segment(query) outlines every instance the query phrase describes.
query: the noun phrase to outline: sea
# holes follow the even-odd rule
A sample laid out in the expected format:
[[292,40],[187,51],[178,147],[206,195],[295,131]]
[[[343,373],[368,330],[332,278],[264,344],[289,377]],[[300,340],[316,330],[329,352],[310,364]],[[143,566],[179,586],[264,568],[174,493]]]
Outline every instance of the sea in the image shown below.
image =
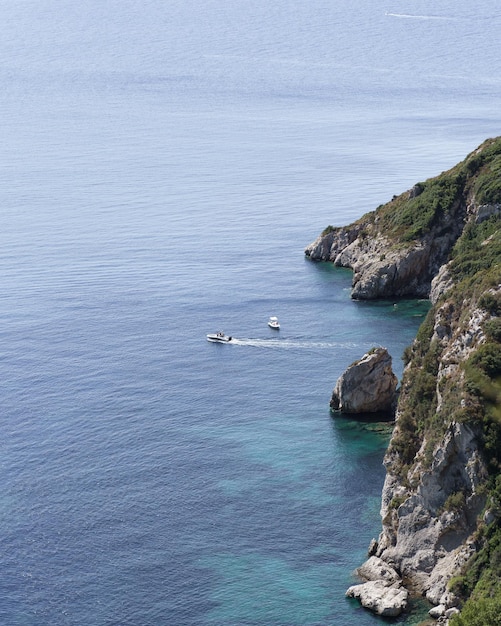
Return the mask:
[[[400,379],[403,349],[410,344],[429,306],[425,300],[358,302],[350,299],[351,271],[307,260],[303,251],[327,225],[346,225],[420,182],[452,167],[487,138],[501,134],[501,7],[498,0],[273,0],[0,0],[0,623],[4,626],[369,626],[386,623],[344,596],[373,539],[381,532],[380,497],[385,473],[382,463],[392,424],[331,414],[328,403],[337,377],[373,346],[387,346]],[[391,623],[418,624],[429,607],[416,602],[410,612]],[[235,339],[225,346],[209,343],[206,334],[222,330]],[[270,315],[280,318],[279,332],[266,326]]]

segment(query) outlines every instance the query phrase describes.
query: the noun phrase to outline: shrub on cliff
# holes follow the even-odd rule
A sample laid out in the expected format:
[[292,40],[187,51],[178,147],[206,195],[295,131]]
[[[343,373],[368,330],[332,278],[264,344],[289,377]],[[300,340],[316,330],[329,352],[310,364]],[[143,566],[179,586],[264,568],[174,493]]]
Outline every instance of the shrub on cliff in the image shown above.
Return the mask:
[[449,622],[450,626],[501,626],[501,592],[499,592],[493,597],[485,598],[475,601],[468,601],[459,615],[453,616]]
[[[486,270],[490,269],[498,263],[501,255],[501,220],[499,216],[492,216],[487,220],[479,224],[471,222],[465,226],[463,233],[457,242],[452,252],[451,272],[457,280],[464,280]],[[482,283],[488,276],[481,276]],[[497,280],[493,277],[494,285]]]
[[379,207],[372,217],[377,217],[378,229],[390,238],[405,242],[417,240],[427,235],[438,222],[444,223],[444,217],[451,216],[459,203],[465,204],[467,197],[473,196],[477,205],[501,203],[501,138],[488,140],[477,150],[456,166],[436,177],[427,180],[416,185],[411,193],[407,192],[395,197],[388,203]]
[[465,180],[464,175],[454,170],[447,173],[419,184],[421,192],[418,196],[409,198],[407,194],[403,194],[386,205],[379,211],[380,225],[383,231],[392,238],[396,238],[404,242],[408,242],[421,238],[429,232],[438,220],[448,214],[459,200],[463,192]]
[[[406,485],[422,449],[419,461],[424,468],[433,461],[436,445],[441,441],[446,428],[453,421],[471,423],[481,433],[482,451],[489,474],[481,488],[487,496],[487,507],[497,520],[486,526],[480,521],[476,538],[478,550],[468,563],[462,575],[453,580],[451,589],[466,602],[460,615],[451,619],[450,626],[501,626],[501,501],[501,290],[501,218],[493,216],[480,224],[469,222],[454,248],[450,268],[455,284],[430,312],[420,329],[414,342],[405,354],[406,368],[403,379],[398,427],[390,444],[390,451],[394,452],[392,469],[403,477]],[[444,346],[434,338],[434,325],[440,317],[439,306],[443,308],[451,333],[469,343],[467,357],[448,373],[437,380],[437,369],[443,356]],[[450,494],[444,505],[444,510],[461,510],[465,505],[463,492]],[[428,446],[423,450],[423,437]],[[484,320],[476,325],[477,319]]]
[[501,528],[494,524],[484,530],[483,546],[471,560],[464,576],[459,577],[452,582],[451,587],[454,592],[461,597],[469,597],[460,614],[450,621],[450,626],[492,626],[497,624],[501,625],[501,588],[500,584],[501,570]]
[[[484,310],[490,317],[483,327],[484,339],[454,373],[441,378],[439,386],[437,376],[444,346],[433,337],[436,308],[432,309],[420,328],[412,345],[403,355],[407,366],[403,377],[400,397],[398,426],[391,441],[389,451],[395,453],[393,471],[404,476],[418,459],[417,454],[424,439],[427,443],[420,461],[426,467],[432,462],[434,447],[439,443],[450,423],[454,421],[481,424],[485,455],[492,475],[499,471],[501,464],[499,453],[501,446],[501,319],[497,317],[500,311],[501,295],[490,286],[501,283],[501,251],[493,237],[501,239],[501,221],[498,217],[489,227],[489,245],[477,246],[459,243],[456,252],[457,267],[465,267],[463,260],[467,255],[474,263],[483,256],[489,260],[487,268],[482,268],[469,275],[464,276],[458,273],[456,287],[446,295],[453,318],[455,334],[468,333],[467,325],[472,311],[479,308]],[[438,404],[438,391],[442,400]],[[472,236],[470,231],[465,236]]]

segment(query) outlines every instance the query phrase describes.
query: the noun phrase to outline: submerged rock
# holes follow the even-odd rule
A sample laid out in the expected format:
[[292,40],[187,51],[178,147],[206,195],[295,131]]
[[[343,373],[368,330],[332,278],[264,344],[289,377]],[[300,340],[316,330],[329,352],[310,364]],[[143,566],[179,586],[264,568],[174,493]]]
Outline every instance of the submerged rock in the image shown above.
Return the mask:
[[351,414],[362,413],[391,412],[395,403],[398,380],[392,369],[392,360],[386,348],[375,348],[366,354],[359,360],[350,365],[337,381],[330,403],[332,409]]

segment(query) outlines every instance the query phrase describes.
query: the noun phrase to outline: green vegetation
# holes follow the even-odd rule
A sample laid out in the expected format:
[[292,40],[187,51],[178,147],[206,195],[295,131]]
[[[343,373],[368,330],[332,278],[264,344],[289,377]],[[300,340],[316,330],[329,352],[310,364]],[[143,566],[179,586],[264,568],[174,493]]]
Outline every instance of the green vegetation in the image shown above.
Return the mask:
[[452,494],[448,497],[444,504],[444,510],[447,511],[453,511],[451,512],[460,511],[465,505],[465,496],[463,492],[459,491]]
[[[418,331],[416,338],[412,347],[408,349],[404,357],[408,360],[412,359],[412,365],[404,375],[402,383],[398,429],[394,434],[390,446],[390,450],[397,453],[401,472],[405,474],[409,466],[413,462],[420,447],[423,437],[435,420],[437,401],[436,386],[440,351],[438,342],[432,342],[434,315],[435,310],[431,309]],[[435,437],[426,438],[435,440]]]
[[495,318],[488,321],[484,326],[484,331],[486,336],[489,341],[501,342],[501,318]]
[[372,226],[371,235],[378,231],[382,232],[396,243],[407,244],[425,237],[445,217],[449,217],[449,228],[453,231],[460,231],[462,225],[454,222],[458,207],[462,208],[462,213],[466,212],[466,198],[474,197],[477,205],[488,204],[501,204],[501,138],[487,140],[481,147],[456,166],[438,176],[417,184],[411,193],[407,192],[393,198],[390,202],[379,207],[374,212],[364,215],[362,219]]
[[[450,589],[465,602],[461,614],[451,619],[450,626],[501,626],[501,289],[501,217],[494,211],[492,216],[478,224],[471,219],[464,228],[452,251],[449,269],[454,285],[431,310],[421,326],[413,343],[404,352],[405,369],[401,387],[398,422],[389,449],[393,472],[400,474],[403,483],[411,487],[409,478],[418,461],[424,469],[432,463],[436,448],[453,422],[467,423],[479,434],[489,474],[481,488],[486,497],[488,511],[495,512],[488,525],[479,518],[476,541],[479,548],[460,576],[450,581]],[[438,215],[448,213],[456,202],[474,201],[476,205],[501,203],[501,138],[485,142],[482,150],[477,151],[456,167],[437,178],[420,184],[421,193],[412,199],[404,194],[378,210],[377,224],[403,241],[410,241],[423,236],[433,227]],[[439,365],[448,346],[433,333],[438,315],[453,336],[471,344],[467,360],[455,362],[446,375],[438,378]],[[466,503],[464,492],[450,494],[443,504],[442,511],[460,511]],[[470,334],[472,315],[481,323],[481,339]],[[397,508],[404,501],[402,496],[391,501],[390,508]],[[426,450],[422,445],[424,437],[427,443]]]
[[453,616],[449,622],[450,626],[501,626],[501,592],[498,592],[494,597],[482,598],[476,600],[468,601],[459,615]]
[[[415,462],[425,435],[428,446],[419,460],[425,467],[431,463],[435,447],[442,439],[451,422],[466,422],[481,430],[489,476],[484,486],[489,510],[496,512],[497,519],[488,526],[480,522],[477,541],[479,550],[466,566],[464,574],[450,581],[450,589],[465,602],[461,613],[450,621],[451,626],[492,626],[501,623],[501,445],[501,292],[501,217],[492,217],[481,224],[468,224],[453,250],[451,269],[456,284],[430,312],[421,327],[413,344],[405,351],[404,360],[408,364],[402,383],[399,421],[390,448],[395,454],[394,471],[401,472],[403,481]],[[438,306],[446,306],[455,334],[464,333],[472,311],[481,310],[486,319],[482,327],[484,340],[476,346],[466,361],[460,364],[455,372],[437,382],[437,372],[443,349],[439,341],[433,338],[433,325]],[[465,506],[465,495],[460,491],[449,496],[442,506],[445,511],[459,511]],[[437,411],[437,388],[441,395],[440,410]],[[493,189],[485,180],[485,188]]]
[[391,501],[389,505],[390,510],[391,509],[398,509],[399,506],[405,502],[406,498],[406,496],[401,495],[403,496],[395,496]]
[[[456,241],[448,259],[436,259],[440,263],[449,259],[447,270],[453,285],[429,312],[412,344],[404,351],[405,368],[400,391],[398,417],[388,452],[391,472],[400,476],[402,483],[411,489],[417,486],[419,471],[429,468],[445,435],[454,423],[468,424],[479,439],[488,474],[480,488],[485,496],[488,510],[495,513],[487,526],[479,517],[476,538],[478,550],[461,575],[451,581],[451,589],[465,602],[462,614],[452,619],[451,626],[489,626],[501,624],[501,217],[501,137],[486,141],[458,165],[436,177],[417,184],[411,191],[393,197],[391,201],[364,215],[356,223],[359,241],[368,240],[381,234],[389,241],[389,249],[379,253],[379,261],[384,261],[391,249],[408,249],[428,237],[439,237],[450,244]],[[464,509],[468,494],[458,491],[445,497],[440,510],[454,512]],[[406,499],[407,495],[400,495],[391,501],[389,508],[395,511]],[[478,214],[478,224],[470,208],[489,205]],[[321,235],[327,235],[339,229],[329,225]],[[442,337],[450,337],[455,343],[455,352],[447,340]]]
[[484,626],[501,625],[501,529],[494,524],[484,530],[483,546],[471,560],[463,576],[458,576],[450,581],[449,587],[457,596],[469,598],[465,603],[460,615],[454,617],[450,622],[450,626]]
[[[462,235],[454,247],[452,254],[452,272],[455,278],[463,280],[470,277],[474,277],[478,272],[485,270],[492,270],[492,277],[490,271],[484,276],[477,276],[476,281],[480,278],[483,285],[490,278],[490,285],[495,286],[499,276],[499,268],[496,272],[496,265],[499,261],[501,253],[501,241],[500,218],[494,216],[480,224],[468,223],[465,227]],[[486,304],[490,297],[493,301],[489,307],[490,312],[498,315],[501,308],[501,297],[485,294]]]
[[434,445],[440,441],[451,422],[482,423],[486,448],[491,464],[497,464],[495,452],[501,448],[501,366],[501,293],[493,289],[501,283],[501,219],[498,215],[480,224],[469,223],[465,228],[452,253],[451,273],[456,281],[455,288],[445,296],[451,315],[451,322],[459,333],[474,308],[482,309],[492,317],[485,322],[483,329],[486,339],[458,369],[456,373],[440,381],[441,405],[437,412],[437,374],[443,348],[438,340],[432,338],[436,310],[432,309],[418,331],[415,342],[404,351],[404,362],[411,365],[406,370],[402,383],[399,423],[391,444],[391,451],[396,452],[402,475],[414,460],[425,435],[428,443],[424,463],[431,462]]
[[474,193],[478,204],[495,204],[501,202],[501,156],[497,151],[496,145],[491,145],[482,154],[480,158],[481,162],[478,175],[474,185]]
[[374,223],[377,217],[377,228],[393,239],[402,242],[410,242],[421,238],[430,232],[435,224],[457,206],[463,193],[466,179],[465,173],[452,171],[419,184],[419,195],[410,198],[408,192],[394,198],[388,203],[378,208],[372,216]]
[[331,233],[339,229],[331,225],[329,225],[322,231],[321,235],[322,237],[326,236]]

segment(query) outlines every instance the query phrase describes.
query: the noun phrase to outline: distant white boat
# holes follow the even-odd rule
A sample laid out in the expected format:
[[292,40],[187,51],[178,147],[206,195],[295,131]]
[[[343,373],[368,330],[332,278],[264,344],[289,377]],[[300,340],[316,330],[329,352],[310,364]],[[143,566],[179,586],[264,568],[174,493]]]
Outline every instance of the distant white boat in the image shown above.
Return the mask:
[[277,330],[280,329],[280,324],[277,317],[275,316],[271,316],[268,321],[268,325],[269,327]]
[[216,333],[211,334],[207,334],[207,340],[211,342],[222,343],[226,343],[231,341],[232,337],[231,336],[227,336],[224,332],[221,331]]

